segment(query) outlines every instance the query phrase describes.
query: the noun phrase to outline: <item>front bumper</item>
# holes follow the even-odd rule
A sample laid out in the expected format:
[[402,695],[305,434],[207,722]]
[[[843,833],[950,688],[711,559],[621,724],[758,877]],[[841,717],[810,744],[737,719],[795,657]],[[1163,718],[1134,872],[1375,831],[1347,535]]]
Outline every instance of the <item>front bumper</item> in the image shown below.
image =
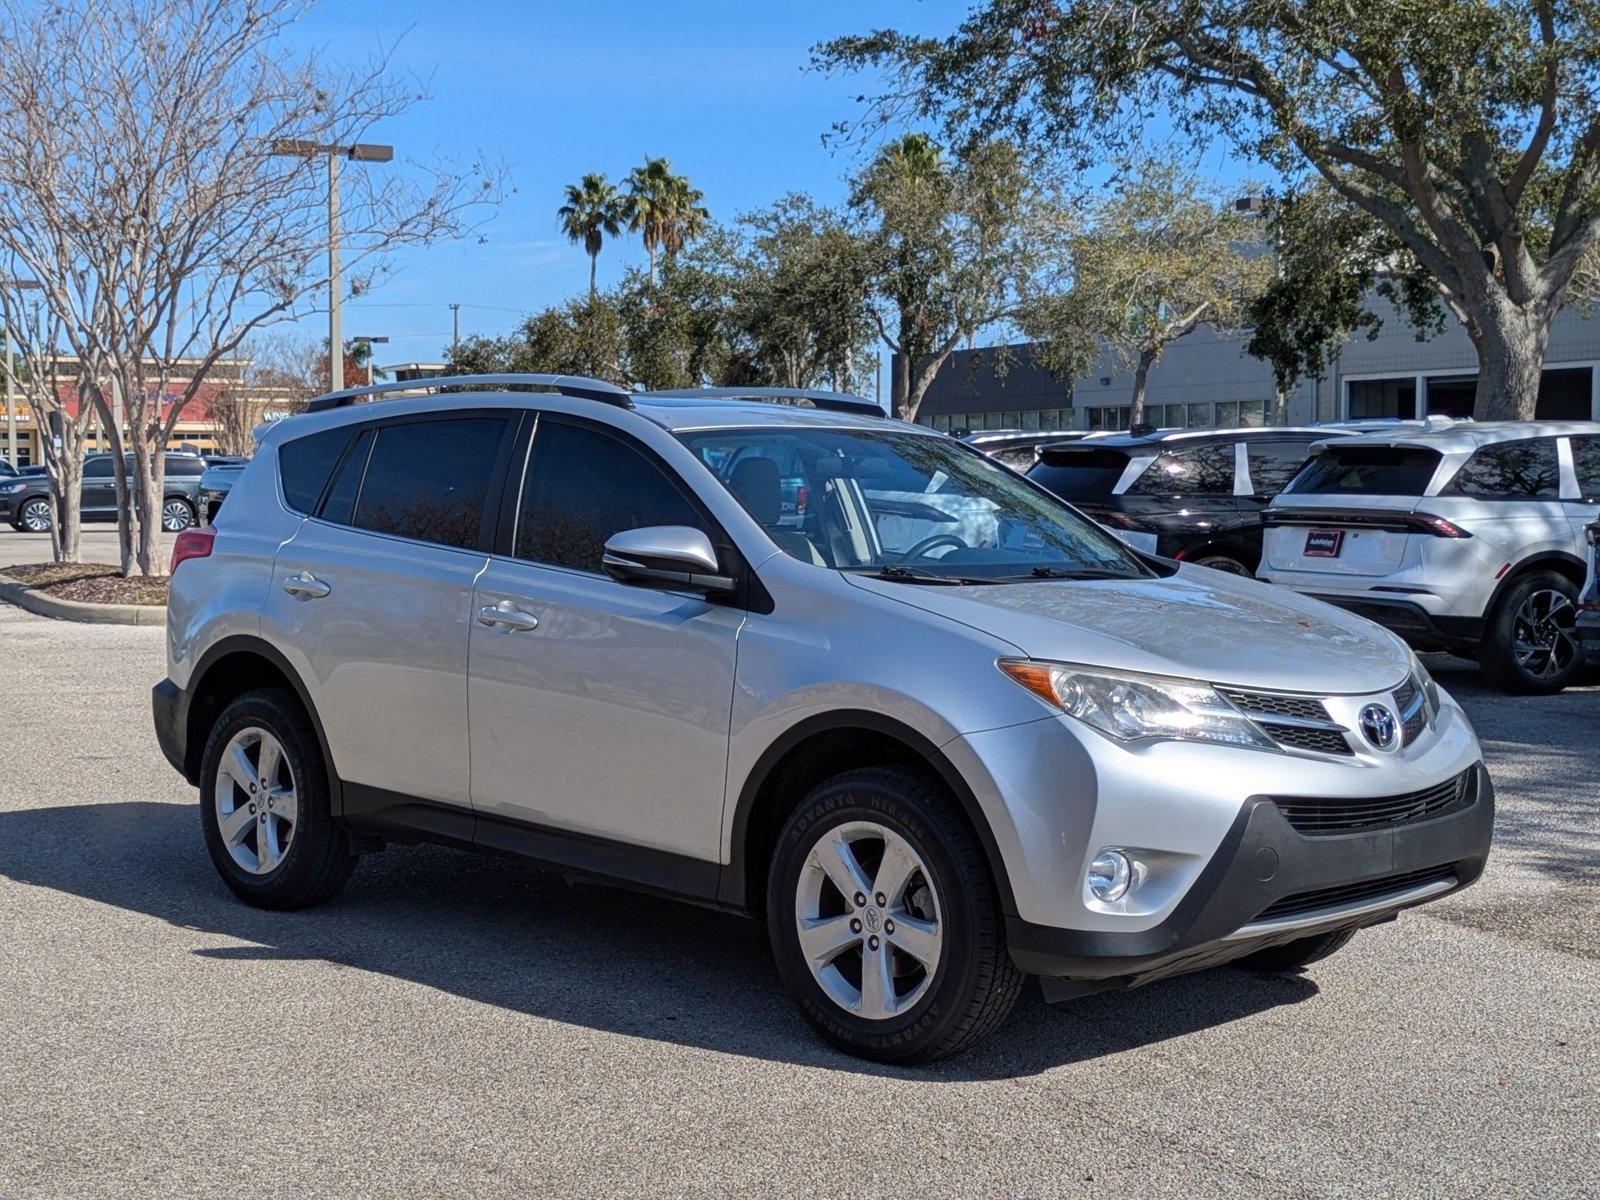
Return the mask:
[[1025,972],[1053,978],[1098,981],[1105,986],[1130,986],[1228,961],[1259,949],[1325,931],[1376,923],[1401,910],[1470,885],[1481,875],[1487,859],[1493,830],[1494,794],[1487,771],[1480,762],[1472,767],[1475,798],[1469,807],[1434,819],[1362,833],[1304,836],[1293,828],[1271,797],[1253,796],[1242,808],[1218,850],[1180,902],[1161,923],[1140,931],[1076,930],[1037,925],[1013,916],[1006,924],[1012,957]]

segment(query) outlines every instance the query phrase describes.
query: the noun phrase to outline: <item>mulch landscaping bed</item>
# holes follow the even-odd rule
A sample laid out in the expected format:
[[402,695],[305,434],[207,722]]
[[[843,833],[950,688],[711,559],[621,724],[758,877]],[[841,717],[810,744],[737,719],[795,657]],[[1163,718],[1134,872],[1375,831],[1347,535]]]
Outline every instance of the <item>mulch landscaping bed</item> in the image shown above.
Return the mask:
[[29,585],[35,590],[54,597],[86,603],[162,606],[168,602],[168,578],[123,578],[114,565],[88,563],[78,564],[34,563],[0,567],[0,575]]

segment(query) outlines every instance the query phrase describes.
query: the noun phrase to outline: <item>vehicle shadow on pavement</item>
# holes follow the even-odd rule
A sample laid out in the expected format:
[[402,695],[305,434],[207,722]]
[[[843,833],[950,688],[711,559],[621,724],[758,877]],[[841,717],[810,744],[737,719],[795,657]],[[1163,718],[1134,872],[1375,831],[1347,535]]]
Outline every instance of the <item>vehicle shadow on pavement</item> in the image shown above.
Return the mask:
[[956,1080],[1014,1078],[1159,1042],[1313,997],[1317,986],[1304,977],[1221,969],[1050,1008],[1030,983],[1014,1017],[991,1041],[967,1055],[912,1072],[871,1064],[840,1054],[817,1039],[782,993],[759,926],[742,918],[602,887],[574,885],[523,864],[434,847],[394,848],[363,860],[345,892],[324,907],[293,913],[262,912],[240,903],[221,883],[203,849],[195,806],[140,802],[112,802],[0,812],[0,875],[157,918],[180,928],[249,944],[198,948],[193,953],[214,960],[321,960],[402,979],[516,1012],[593,1029],[826,1069]]

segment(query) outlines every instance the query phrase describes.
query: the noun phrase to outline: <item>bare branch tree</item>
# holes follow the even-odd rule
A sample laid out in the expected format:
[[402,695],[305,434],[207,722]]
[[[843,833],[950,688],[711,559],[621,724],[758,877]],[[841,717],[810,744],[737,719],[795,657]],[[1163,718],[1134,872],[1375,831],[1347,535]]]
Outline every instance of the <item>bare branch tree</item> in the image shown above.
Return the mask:
[[[327,284],[326,156],[286,157],[274,152],[287,141],[345,148],[416,103],[416,87],[389,79],[384,58],[354,69],[290,51],[280,35],[307,6],[300,0],[68,0],[47,6],[0,0],[0,251],[23,276],[39,281],[66,348],[86,367],[81,390],[96,407],[109,433],[118,482],[123,571],[157,574],[163,570],[159,542],[165,447],[187,404],[206,386],[209,371],[257,332],[317,310],[316,293]],[[348,173],[341,213],[344,260],[356,287],[380,272],[383,251],[461,234],[468,219],[498,198],[502,169],[480,161],[465,168],[416,164],[402,174],[379,166]],[[126,430],[112,417],[120,406]]]

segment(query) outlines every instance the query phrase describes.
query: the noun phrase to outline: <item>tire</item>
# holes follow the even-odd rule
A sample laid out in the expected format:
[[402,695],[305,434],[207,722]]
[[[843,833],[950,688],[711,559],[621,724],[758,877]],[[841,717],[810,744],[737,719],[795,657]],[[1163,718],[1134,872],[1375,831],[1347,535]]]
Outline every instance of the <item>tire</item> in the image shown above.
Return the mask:
[[25,502],[19,510],[15,524],[18,531],[33,532],[48,532],[53,525],[54,517],[53,507],[47,497],[36,497]]
[[[214,723],[206,742],[201,764],[200,791],[202,829],[209,854],[226,884],[245,902],[266,909],[297,909],[317,904],[335,895],[347,881],[356,863],[346,832],[334,820],[330,810],[328,777],[315,732],[295,693],[282,687],[247,692],[228,705]],[[267,814],[255,802],[268,791],[255,776],[260,769],[272,775],[278,813]],[[223,781],[224,754],[235,764],[234,749],[242,749],[246,759]],[[277,770],[264,763],[268,737],[280,748]],[[285,781],[293,795],[294,820],[286,817]],[[226,822],[226,815],[239,814],[238,822]]]
[[[1551,694],[1576,682],[1583,672],[1585,653],[1572,632],[1577,614],[1578,587],[1564,575],[1553,571],[1534,571],[1516,579],[1501,596],[1487,622],[1479,653],[1479,665],[1492,683],[1504,692],[1515,694]],[[1519,645],[1533,649],[1518,650]]]
[[161,519],[161,526],[164,532],[176,533],[192,527],[196,524],[196,510],[188,500],[180,497],[168,497],[163,503]]
[[[831,1044],[851,1054],[885,1063],[916,1064],[959,1053],[988,1038],[1003,1022],[1016,1002],[1024,977],[1008,955],[999,898],[982,849],[952,802],[918,773],[896,766],[852,770],[820,784],[801,803],[780,832],[769,871],[766,908],[770,941],[783,984],[807,1020]],[[836,869],[860,868],[864,905],[843,893],[819,864],[836,839],[854,840],[848,865],[841,856],[830,859]],[[844,947],[814,971],[797,925],[802,916],[817,926],[816,952],[825,932]],[[888,995],[883,1015],[865,1016],[874,995]],[[869,986],[869,958],[887,973],[874,973],[880,987]],[[915,859],[915,869],[890,870],[891,846],[896,864]],[[896,892],[876,905],[875,884]],[[917,958],[902,947],[910,945],[925,957]]]
[[1357,930],[1352,928],[1307,937],[1264,949],[1235,960],[1234,965],[1248,969],[1266,972],[1296,971],[1332,955],[1344,947],[1354,936]]
[[1212,555],[1190,560],[1195,565],[1205,567],[1248,578],[1253,578],[1253,573],[1245,564],[1230,556],[1224,555]]

